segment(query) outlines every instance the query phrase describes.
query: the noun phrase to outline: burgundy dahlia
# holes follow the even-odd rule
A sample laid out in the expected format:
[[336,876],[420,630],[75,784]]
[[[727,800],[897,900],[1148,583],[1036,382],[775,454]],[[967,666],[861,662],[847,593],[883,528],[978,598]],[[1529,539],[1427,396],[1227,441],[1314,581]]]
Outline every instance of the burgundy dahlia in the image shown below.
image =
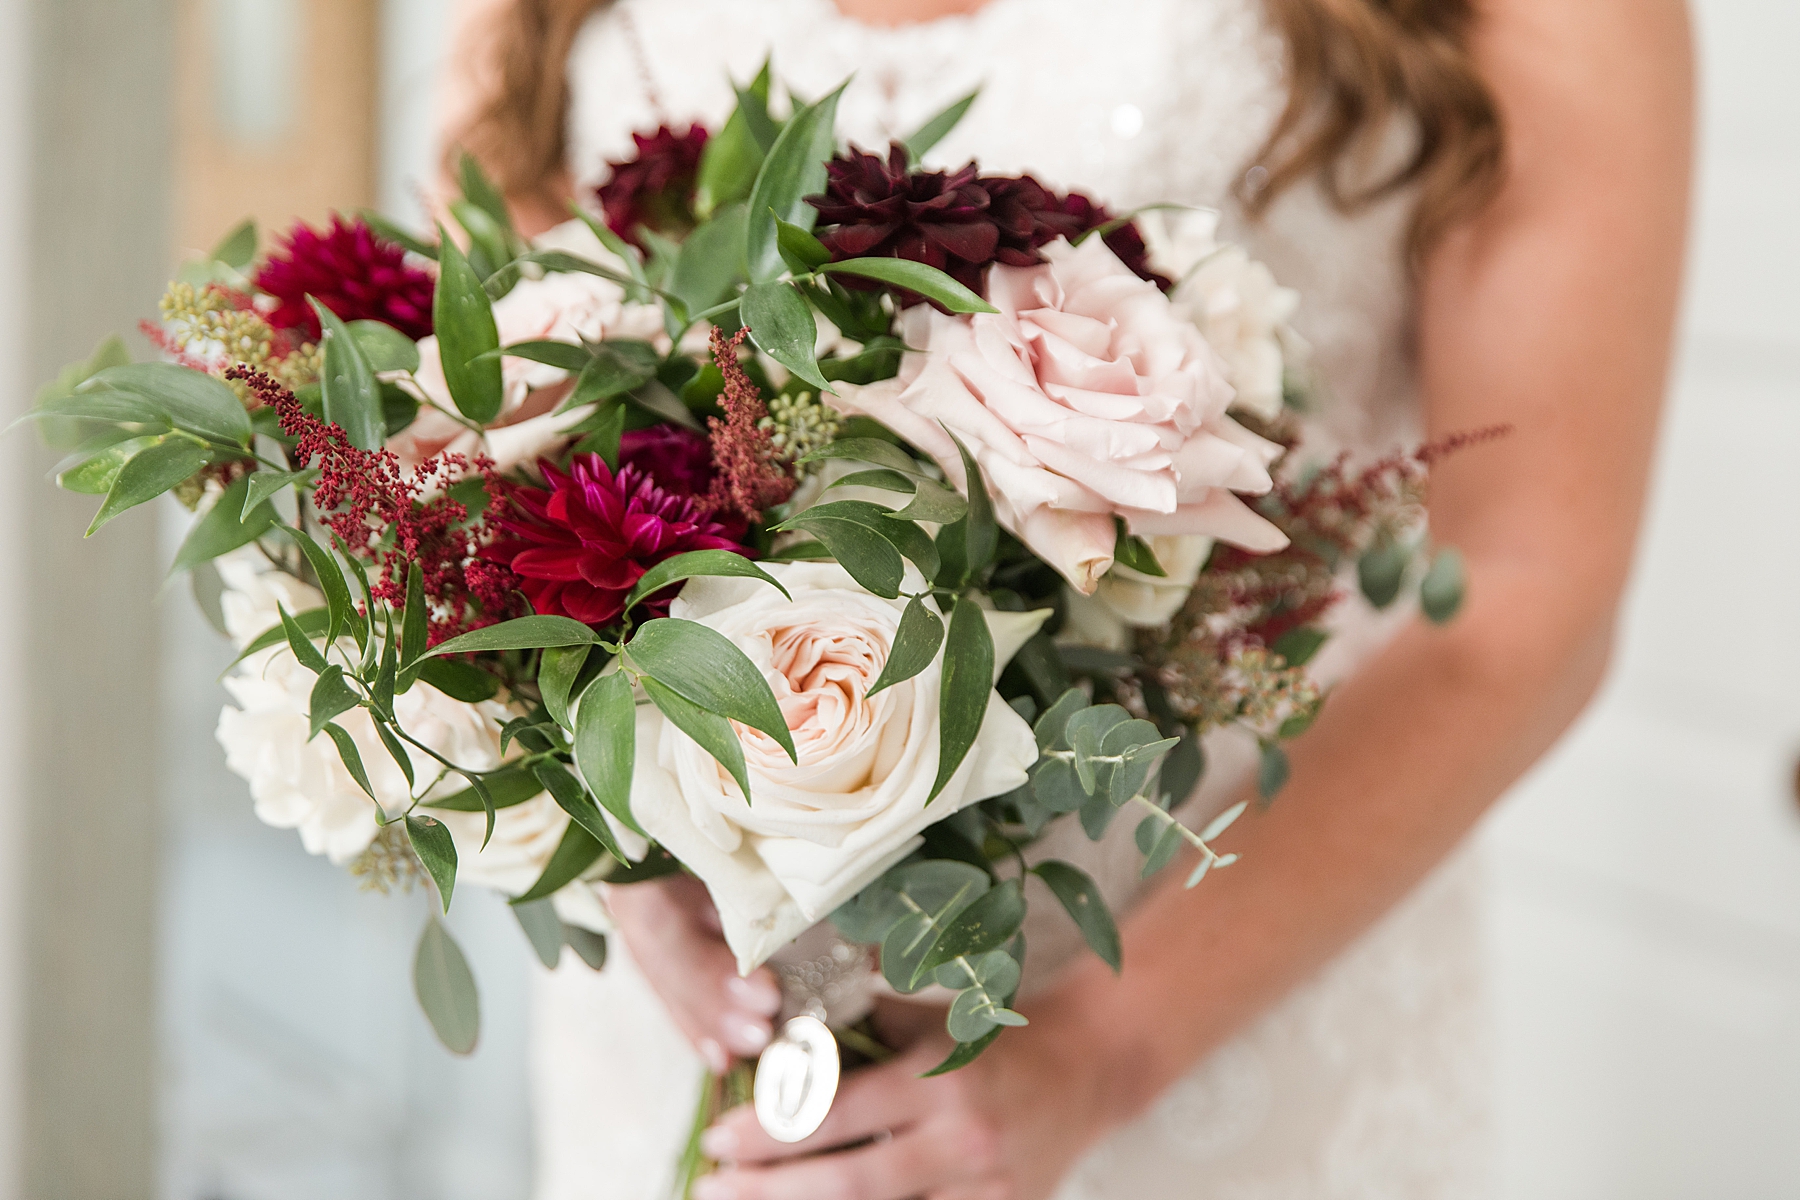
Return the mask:
[[[512,512],[499,520],[502,536],[483,550],[482,557],[508,567],[519,579],[519,586],[538,614],[564,615],[594,626],[605,626],[620,618],[628,593],[648,568],[676,554],[703,549],[743,550],[718,523],[703,514],[692,498],[667,492],[639,467],[625,464],[615,475],[598,454],[575,455],[566,474],[546,462],[540,465],[549,488],[520,486],[509,490]],[[666,614],[668,599],[647,601],[644,607]]]
[[634,134],[636,156],[626,161],[609,163],[610,177],[596,192],[608,227],[620,237],[637,246],[639,226],[675,237],[683,236],[695,226],[694,200],[700,162],[709,135],[706,127],[696,124],[679,133],[664,125],[651,135]]
[[972,163],[954,172],[910,171],[906,148],[895,142],[886,159],[853,149],[829,162],[825,194],[806,198],[819,213],[820,239],[835,258],[896,257],[921,262],[944,271],[972,290],[981,291],[984,272],[1001,248],[1001,232],[989,210],[991,200]]
[[[806,199],[819,211],[820,240],[837,259],[881,256],[905,258],[940,268],[976,293],[985,294],[985,273],[992,263],[1025,268],[1042,262],[1041,247],[1059,238],[1074,239],[1114,219],[1105,207],[1080,194],[1057,195],[1030,176],[982,176],[972,163],[955,172],[910,171],[906,149],[895,143],[886,159],[854,149],[828,163],[826,193]],[[1147,249],[1134,225],[1127,223],[1103,235],[1105,242],[1132,271],[1166,289],[1171,284],[1150,269]]]
[[673,494],[699,497],[707,495],[711,489],[714,477],[712,445],[706,435],[695,430],[672,425],[659,424],[642,429],[625,431],[621,436],[619,460],[621,466],[634,466],[653,480],[658,487]]
[[[1071,241],[1083,234],[1114,221],[1117,217],[1103,205],[1080,193],[1073,192],[1057,200],[1057,214],[1046,217],[1046,226],[1058,228],[1055,236],[1068,237]],[[1150,263],[1148,247],[1135,223],[1126,221],[1103,235],[1102,239],[1124,265],[1142,279],[1152,282],[1166,292],[1173,287],[1173,281],[1155,272]]]
[[270,254],[255,277],[256,287],[280,302],[267,318],[273,328],[299,330],[315,342],[322,335],[318,319],[305,298],[310,294],[344,321],[368,319],[384,322],[414,340],[431,335],[435,277],[406,263],[404,249],[379,237],[361,220],[348,222],[334,213],[329,227],[319,231],[300,221],[285,237],[282,249]]

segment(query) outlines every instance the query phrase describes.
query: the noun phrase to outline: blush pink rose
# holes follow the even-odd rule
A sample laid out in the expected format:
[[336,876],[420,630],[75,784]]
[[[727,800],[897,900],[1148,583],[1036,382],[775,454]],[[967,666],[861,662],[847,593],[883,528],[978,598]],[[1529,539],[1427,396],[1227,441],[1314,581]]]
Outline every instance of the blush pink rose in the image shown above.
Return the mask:
[[1086,595],[1113,565],[1117,517],[1139,536],[1205,535],[1257,553],[1281,549],[1287,538],[1238,497],[1267,493],[1278,448],[1225,416],[1234,394],[1218,356],[1154,285],[1135,277],[1097,237],[1078,246],[1060,240],[1045,247],[1046,264],[1030,268],[994,267],[988,279],[989,300],[999,313],[950,316],[916,305],[902,319],[909,351],[897,378],[860,388],[840,384],[836,407],[872,417],[935,459],[952,483],[967,491],[961,459],[945,427],[965,444],[984,473],[999,522]]

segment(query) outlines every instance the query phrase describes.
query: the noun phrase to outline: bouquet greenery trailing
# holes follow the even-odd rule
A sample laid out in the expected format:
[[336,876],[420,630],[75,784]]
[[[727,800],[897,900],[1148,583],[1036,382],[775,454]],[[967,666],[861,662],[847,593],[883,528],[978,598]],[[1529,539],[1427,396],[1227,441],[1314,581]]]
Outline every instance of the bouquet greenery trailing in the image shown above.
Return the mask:
[[[946,988],[955,1070],[1016,1024],[1028,876],[1041,880],[1098,955],[1119,969],[1120,938],[1099,887],[1076,865],[1030,853],[1048,825],[1072,819],[1096,840],[1122,815],[1134,822],[1147,876],[1188,851],[1188,887],[1237,859],[1213,846],[1245,803],[1192,830],[1174,814],[1204,771],[1203,735],[1235,726],[1258,740],[1264,803],[1287,779],[1283,742],[1305,732],[1324,697],[1306,673],[1349,572],[1377,607],[1415,585],[1429,617],[1447,621],[1462,600],[1461,560],[1423,536],[1423,478],[1442,445],[1368,464],[1293,465],[1306,379],[1287,319],[1296,299],[1239,250],[1214,243],[1209,215],[1168,209],[1124,216],[1031,179],[918,167],[968,100],[881,156],[839,146],[834,94],[775,116],[766,68],[720,130],[657,131],[600,191],[601,209],[528,241],[473,161],[435,239],[418,238],[373,215],[295,230],[265,252],[248,224],[170,287],[150,334],[164,361],[132,364],[115,340],[47,388],[33,416],[72,451],[56,482],[103,498],[90,531],[167,492],[198,512],[174,562],[239,649],[218,736],[263,816],[384,890],[428,882],[447,911],[460,878],[502,890],[547,967],[568,947],[597,969],[605,960],[605,890],[687,870],[707,884],[745,971],[821,920],[868,947],[893,992]],[[414,960],[418,998],[447,1047],[475,1046],[480,1009],[470,968],[434,912]]]

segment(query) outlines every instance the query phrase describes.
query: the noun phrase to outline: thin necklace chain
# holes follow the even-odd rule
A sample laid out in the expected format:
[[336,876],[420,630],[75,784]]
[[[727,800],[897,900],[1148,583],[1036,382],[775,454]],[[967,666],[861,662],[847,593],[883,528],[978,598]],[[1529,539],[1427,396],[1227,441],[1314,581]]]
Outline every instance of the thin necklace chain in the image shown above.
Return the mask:
[[631,12],[629,3],[620,3],[617,8],[618,18],[627,40],[634,67],[646,99],[659,126],[668,124],[668,118],[650,63],[648,52],[640,31]]

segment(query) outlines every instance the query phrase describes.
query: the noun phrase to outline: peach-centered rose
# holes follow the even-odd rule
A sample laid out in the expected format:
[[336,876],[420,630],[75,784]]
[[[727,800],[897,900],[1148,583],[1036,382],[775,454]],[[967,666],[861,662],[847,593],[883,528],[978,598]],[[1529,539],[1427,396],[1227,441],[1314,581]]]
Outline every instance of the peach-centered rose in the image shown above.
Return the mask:
[[[671,606],[671,616],[704,623],[734,643],[760,668],[785,716],[798,754],[797,764],[765,733],[738,727],[752,793],[749,802],[712,756],[645,702],[637,707],[637,746],[630,806],[642,828],[706,884],[720,913],[724,936],[746,972],[841,904],[918,846],[922,829],[969,805],[1022,785],[1038,754],[1031,728],[992,689],[976,744],[936,798],[929,799],[939,763],[939,660],[911,680],[868,696],[890,652],[905,600],[886,601],[864,590],[836,563],[767,564],[794,599],[759,581],[711,578],[691,580]],[[1047,613],[987,613],[1000,666],[1035,632]]]
[[1047,263],[1032,268],[993,267],[987,297],[999,313],[947,316],[921,304],[902,317],[909,352],[896,379],[859,388],[839,384],[838,408],[871,416],[935,459],[952,482],[967,491],[960,455],[945,428],[962,440],[982,469],[999,522],[1084,594],[1091,594],[1113,563],[1117,516],[1139,536],[1201,535],[1261,553],[1282,548],[1287,538],[1234,494],[1262,494],[1273,486],[1268,469],[1280,450],[1225,416],[1234,396],[1218,356],[1157,288],[1133,275],[1097,237],[1076,246],[1060,241],[1043,248]]

